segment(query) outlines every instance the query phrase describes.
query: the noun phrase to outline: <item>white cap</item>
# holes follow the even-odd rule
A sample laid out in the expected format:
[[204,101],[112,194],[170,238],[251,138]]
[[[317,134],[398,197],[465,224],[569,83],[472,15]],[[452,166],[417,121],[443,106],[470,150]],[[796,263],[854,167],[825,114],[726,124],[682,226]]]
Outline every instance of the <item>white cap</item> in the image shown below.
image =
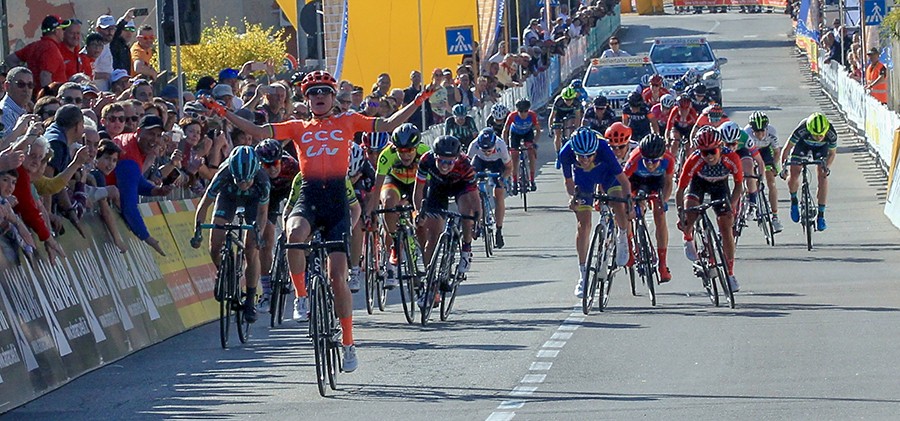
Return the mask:
[[123,78],[127,78],[129,75],[127,71],[123,69],[115,69],[111,74],[110,79],[110,83],[114,83]]
[[102,15],[98,17],[96,26],[103,29],[116,25],[115,18],[110,15]]

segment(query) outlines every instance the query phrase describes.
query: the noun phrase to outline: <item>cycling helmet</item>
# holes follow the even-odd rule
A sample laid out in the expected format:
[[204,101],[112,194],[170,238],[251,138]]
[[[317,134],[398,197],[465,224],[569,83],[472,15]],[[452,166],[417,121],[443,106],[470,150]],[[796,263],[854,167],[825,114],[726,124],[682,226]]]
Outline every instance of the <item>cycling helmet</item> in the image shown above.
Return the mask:
[[353,142],[350,142],[350,158],[348,172],[348,176],[351,177],[355,176],[361,169],[365,163],[366,159],[364,151],[361,146]]
[[663,78],[658,74],[654,74],[649,78],[649,82],[651,86],[661,86],[663,82]]
[[671,108],[675,106],[676,102],[675,96],[671,94],[664,94],[660,99],[660,103],[663,108]]
[[281,159],[283,151],[281,142],[274,139],[263,139],[255,148],[256,155],[261,162],[267,164],[271,164]]
[[331,74],[325,71],[318,70],[307,74],[303,77],[301,84],[301,89],[304,95],[311,87],[318,86],[325,86],[329,87],[336,92],[337,90],[337,81]]
[[385,148],[390,140],[390,133],[386,132],[364,132],[362,135],[362,141],[365,146],[372,151],[379,151]]
[[586,127],[583,127],[578,129],[572,137],[570,141],[573,152],[578,155],[590,155],[595,153],[599,147],[600,141],[599,133]]
[[642,157],[649,159],[657,159],[663,156],[666,150],[666,143],[663,137],[654,133],[650,133],[641,140],[639,145]]
[[574,89],[570,87],[567,87],[562,90],[561,95],[562,99],[567,100],[572,100],[576,98],[577,98],[578,94],[577,93]]
[[291,79],[290,77],[290,82],[292,86],[300,86],[306,74],[305,72],[298,70],[292,74]]
[[769,123],[769,118],[764,112],[760,111],[754,111],[749,118],[749,124],[753,130],[757,131],[766,129]]
[[510,112],[510,111],[505,105],[497,103],[492,106],[490,111],[491,115],[495,121],[504,120],[506,119]]
[[394,146],[398,148],[412,148],[417,146],[420,141],[420,133],[418,128],[410,123],[404,123],[395,129],[391,135],[391,139]]
[[694,86],[692,90],[693,94],[696,94],[705,95],[707,91],[706,86],[702,84],[698,84]]
[[732,121],[728,121],[719,126],[717,130],[720,134],[722,139],[724,143],[729,144],[737,143],[741,136],[742,131],[739,125]]
[[517,111],[522,112],[527,112],[531,107],[531,103],[527,98],[523,98],[518,100],[515,104]]
[[457,104],[452,107],[452,112],[453,116],[458,117],[463,117],[467,115],[467,107],[463,104]]
[[617,146],[627,144],[630,140],[632,133],[632,129],[620,122],[615,122],[606,129],[605,136],[611,146]]
[[593,105],[599,107],[603,107],[608,106],[608,98],[602,95],[597,96],[593,101]]
[[476,140],[478,147],[483,150],[489,150],[494,148],[496,144],[497,138],[495,131],[491,127],[487,127],[482,129],[478,136]]
[[577,89],[582,88],[583,84],[581,79],[575,79],[571,81],[569,86],[575,89]]
[[699,149],[712,149],[720,147],[722,144],[721,136],[717,130],[711,126],[703,126],[695,135],[693,144]]
[[684,81],[679,79],[680,80],[675,81],[672,86],[674,90],[680,92],[684,90],[686,86]]
[[825,115],[819,112],[815,112],[810,115],[806,120],[806,127],[810,134],[814,136],[824,136],[829,130],[831,126],[830,123]]
[[448,135],[442,135],[436,139],[432,149],[435,155],[443,157],[455,157],[460,154],[461,144],[459,140],[456,137]]
[[239,146],[234,148],[229,158],[229,168],[236,183],[250,181],[254,178],[260,167],[260,163],[253,148],[249,146]]
[[680,94],[677,99],[678,106],[683,109],[685,109],[691,106],[692,105],[692,101],[689,95],[685,94]]
[[630,106],[639,106],[643,104],[644,102],[642,97],[640,93],[636,92],[632,92],[627,96],[627,101]]

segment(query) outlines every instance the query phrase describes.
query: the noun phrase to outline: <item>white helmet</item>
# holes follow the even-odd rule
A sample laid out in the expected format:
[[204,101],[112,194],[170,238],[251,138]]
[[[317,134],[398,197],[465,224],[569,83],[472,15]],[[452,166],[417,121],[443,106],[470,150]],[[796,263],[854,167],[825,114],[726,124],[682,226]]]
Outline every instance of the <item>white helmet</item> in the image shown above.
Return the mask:
[[674,107],[676,103],[676,99],[674,95],[670,94],[664,94],[660,99],[660,103],[662,107],[666,108],[670,108]]
[[359,145],[351,141],[350,160],[348,172],[348,176],[351,177],[355,176],[362,168],[366,159],[364,151]]
[[740,139],[742,131],[738,124],[732,121],[727,121],[722,124],[718,129],[724,143],[736,143]]

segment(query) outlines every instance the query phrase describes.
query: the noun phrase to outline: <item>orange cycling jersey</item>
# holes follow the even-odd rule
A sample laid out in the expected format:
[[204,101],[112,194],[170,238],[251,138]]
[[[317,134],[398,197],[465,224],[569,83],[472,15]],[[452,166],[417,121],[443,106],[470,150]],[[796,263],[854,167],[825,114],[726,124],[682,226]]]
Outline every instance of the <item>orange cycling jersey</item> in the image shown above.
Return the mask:
[[293,141],[297,152],[300,170],[306,180],[323,180],[342,179],[346,177],[349,165],[349,156],[350,146],[355,132],[374,132],[375,128],[377,117],[368,117],[358,113],[344,113],[323,119],[299,120],[292,120],[280,123],[271,124],[274,139],[282,140],[289,139]]

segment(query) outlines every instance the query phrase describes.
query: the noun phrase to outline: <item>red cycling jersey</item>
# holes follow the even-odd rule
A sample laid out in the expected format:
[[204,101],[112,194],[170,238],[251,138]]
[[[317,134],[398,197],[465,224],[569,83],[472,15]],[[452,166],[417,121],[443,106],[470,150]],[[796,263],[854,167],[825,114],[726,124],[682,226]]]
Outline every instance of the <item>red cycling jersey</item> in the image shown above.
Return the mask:
[[375,132],[375,122],[378,117],[368,117],[358,113],[343,113],[338,115],[322,119],[314,118],[310,120],[292,120],[279,123],[271,124],[273,137],[278,140],[291,139],[297,152],[300,170],[306,180],[325,180],[342,179],[346,177],[349,165],[349,157],[350,145],[356,132]]
[[712,126],[716,128],[720,126],[725,122],[730,121],[726,115],[723,115],[719,121],[714,123],[709,120],[708,114],[704,113],[699,116],[696,122],[696,125],[698,128],[706,126]]
[[681,108],[676,106],[670,111],[666,125],[666,132],[673,130],[676,126],[683,129],[692,127],[697,122],[698,116],[697,112],[692,108],[688,108],[686,113],[682,113]]
[[651,87],[647,87],[643,89],[641,94],[644,101],[646,103],[651,107],[659,102],[661,97],[671,92],[665,87],[659,87],[657,95],[654,95]]
[[713,165],[709,165],[702,157],[700,151],[694,151],[688,158],[685,163],[681,174],[678,180],[678,187],[682,189],[687,187],[695,175],[706,182],[726,182],[729,175],[733,177],[736,184],[742,182],[744,177],[740,156],[735,152],[728,149],[722,149],[720,163]]

